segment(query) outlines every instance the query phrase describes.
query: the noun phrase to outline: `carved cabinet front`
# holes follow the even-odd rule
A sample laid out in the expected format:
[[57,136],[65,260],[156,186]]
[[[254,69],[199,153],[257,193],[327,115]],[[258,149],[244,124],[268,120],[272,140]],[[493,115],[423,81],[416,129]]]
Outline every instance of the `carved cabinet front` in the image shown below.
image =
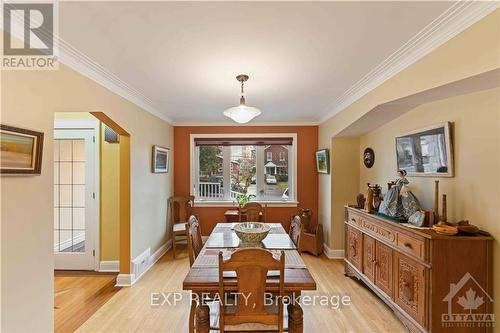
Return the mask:
[[357,269],[362,270],[362,232],[352,227],[347,227],[347,258]]
[[393,294],[393,250],[389,247],[377,241],[376,243],[375,280],[375,284],[381,289],[389,296],[392,298]]
[[375,282],[375,266],[376,261],[375,252],[375,243],[376,243],[375,239],[365,234],[363,236],[363,273],[370,281]]
[[414,260],[401,253],[395,252],[395,290],[394,297],[397,304],[422,325],[425,325],[425,267]]

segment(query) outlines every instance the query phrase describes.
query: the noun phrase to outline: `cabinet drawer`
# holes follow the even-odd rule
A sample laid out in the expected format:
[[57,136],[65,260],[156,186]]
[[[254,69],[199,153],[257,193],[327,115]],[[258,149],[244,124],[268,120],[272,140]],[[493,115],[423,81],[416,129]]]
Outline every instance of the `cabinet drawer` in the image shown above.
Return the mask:
[[355,224],[359,226],[361,225],[361,217],[358,215],[352,212],[348,212],[348,217],[347,215],[348,221],[349,222]]
[[397,246],[403,251],[414,255],[417,257],[424,259],[424,244],[425,244],[424,240],[417,239],[398,232],[397,237]]
[[382,238],[382,239],[391,243],[395,243],[396,239],[396,232],[388,228],[382,226],[376,223],[363,218],[360,219],[361,227],[364,229],[362,230],[375,236]]

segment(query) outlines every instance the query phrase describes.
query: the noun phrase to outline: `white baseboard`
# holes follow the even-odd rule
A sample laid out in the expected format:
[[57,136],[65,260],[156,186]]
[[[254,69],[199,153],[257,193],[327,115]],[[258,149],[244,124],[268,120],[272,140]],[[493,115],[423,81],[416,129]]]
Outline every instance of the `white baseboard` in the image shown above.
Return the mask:
[[134,283],[133,274],[118,274],[116,281],[116,285],[114,286],[121,287],[130,287]]
[[150,267],[154,265],[172,246],[172,240],[169,240],[161,246],[158,250],[153,253],[150,259]]
[[[118,274],[116,286],[125,287],[129,287],[133,285],[159,260],[172,246],[172,240],[168,240],[167,242],[163,244],[160,248],[146,258],[147,265],[143,271],[139,274],[136,274],[133,269],[134,265],[132,265],[132,274]],[[142,257],[143,257],[145,253],[150,253],[149,247],[148,249],[134,259],[133,261],[142,261]]]
[[119,261],[115,260],[116,261],[100,261],[99,268],[99,272],[119,272]]
[[344,250],[336,250],[329,248],[325,243],[324,246],[324,252],[328,259],[344,259]]

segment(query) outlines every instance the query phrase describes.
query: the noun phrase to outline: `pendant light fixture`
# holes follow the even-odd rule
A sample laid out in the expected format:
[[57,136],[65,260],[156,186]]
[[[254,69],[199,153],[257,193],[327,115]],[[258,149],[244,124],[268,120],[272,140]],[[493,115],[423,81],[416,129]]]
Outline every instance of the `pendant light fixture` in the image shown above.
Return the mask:
[[240,105],[226,109],[223,114],[238,123],[246,123],[250,121],[257,116],[261,114],[260,110],[254,107],[247,106],[245,103],[244,88],[244,83],[249,79],[249,75],[241,74],[236,77],[239,82],[241,82],[241,86]]

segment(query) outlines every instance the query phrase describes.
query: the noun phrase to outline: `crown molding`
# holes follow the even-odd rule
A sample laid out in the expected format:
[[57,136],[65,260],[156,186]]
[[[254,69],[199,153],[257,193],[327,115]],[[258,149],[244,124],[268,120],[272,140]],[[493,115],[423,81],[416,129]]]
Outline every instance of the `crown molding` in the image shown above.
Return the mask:
[[[102,66],[85,54],[64,40],[56,33],[53,34],[55,49],[55,55],[58,61],[69,67],[88,78],[129,101],[146,111],[163,120],[168,123],[172,124],[173,120],[161,112],[145,94],[133,87]],[[16,14],[11,16],[21,27],[24,23],[23,17]],[[11,31],[12,35],[18,38],[23,39],[20,31]],[[41,27],[41,33],[49,35],[50,32]],[[35,21],[36,23],[42,23]]]
[[387,80],[411,65],[469,27],[500,7],[500,2],[496,1],[458,1],[414,36],[407,42],[352,86],[325,109],[326,114],[319,119],[319,123],[323,123]]
[[260,126],[278,126],[276,127],[283,126],[318,126],[320,123],[317,121],[288,122],[251,122],[243,124],[232,122],[224,122],[174,122],[171,124],[175,127],[186,127],[209,126],[232,127],[237,127]]
[[106,88],[136,105],[148,112],[172,125],[173,120],[161,112],[155,107],[153,102],[141,92],[125,82],[89,57],[58,36],[55,36],[55,41],[59,48],[59,61],[69,67]]

